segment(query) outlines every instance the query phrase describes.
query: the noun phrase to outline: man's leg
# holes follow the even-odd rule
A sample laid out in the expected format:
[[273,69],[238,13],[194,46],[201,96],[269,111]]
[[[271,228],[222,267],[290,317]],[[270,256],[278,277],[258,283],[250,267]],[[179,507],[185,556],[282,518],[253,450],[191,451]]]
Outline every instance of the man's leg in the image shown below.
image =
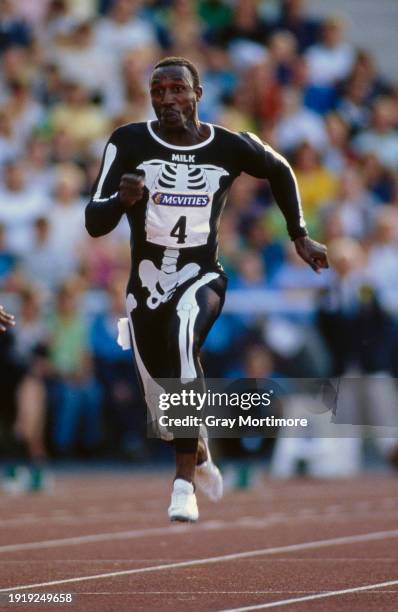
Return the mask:
[[175,479],[182,479],[194,484],[195,476],[195,471],[197,463],[198,438],[179,438],[175,440],[176,460],[176,470]]
[[[142,296],[128,292],[126,304],[139,379],[151,415],[151,419],[155,418],[155,407],[150,405],[150,398],[163,390],[156,379],[167,378],[197,382],[203,375],[199,360],[199,350],[206,336],[221,310],[224,299],[226,280],[216,273],[208,273],[176,292],[171,302],[166,303],[153,310],[149,310],[142,302]],[[194,491],[195,470],[197,463],[204,463],[207,456],[206,447],[202,443],[198,446],[199,429],[194,435],[174,441],[176,452],[176,475],[173,493],[177,482],[181,486],[182,494],[192,502],[188,515],[195,516],[196,501]],[[172,439],[170,432],[164,432],[160,429],[161,437],[168,440]],[[171,520],[196,520],[196,518],[186,518],[182,515]],[[148,328],[152,332],[148,338]]]
[[[170,347],[169,351],[174,367],[174,378],[181,380],[181,389],[195,387],[196,390],[205,391],[203,372],[200,361],[200,350],[209,331],[220,313],[224,301],[225,281],[214,273],[210,273],[193,282],[175,301],[176,305],[176,314],[171,322],[169,341]],[[220,473],[214,464],[208,462],[209,456],[207,445],[203,438],[199,438],[199,428],[183,432],[187,437],[175,437],[176,461],[176,473],[175,482],[182,480],[187,481],[194,486],[196,475],[199,483],[206,486],[200,486],[206,492],[213,499],[219,498],[222,493],[222,481]],[[172,503],[169,509],[169,516],[173,515],[173,495]],[[197,464],[203,465],[198,471]],[[219,483],[214,487],[215,478]]]

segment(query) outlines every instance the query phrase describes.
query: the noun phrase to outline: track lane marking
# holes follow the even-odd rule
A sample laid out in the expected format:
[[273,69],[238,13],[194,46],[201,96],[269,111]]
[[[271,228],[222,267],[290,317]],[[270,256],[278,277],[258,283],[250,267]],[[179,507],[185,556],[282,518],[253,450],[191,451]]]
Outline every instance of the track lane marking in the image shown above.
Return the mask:
[[[330,523],[332,519],[338,521],[347,517],[354,518],[392,518],[384,512],[364,512],[352,514],[352,510],[338,514],[320,513],[315,515],[291,516],[279,513],[275,513],[263,518],[247,516],[231,520],[208,520],[194,526],[176,525],[154,528],[143,528],[131,530],[92,534],[32,542],[19,543],[0,546],[0,553],[19,552],[26,550],[34,550],[100,542],[124,539],[134,539],[162,535],[179,535],[191,530],[200,531],[217,531],[240,528],[251,528],[249,529],[272,527],[279,524],[297,524],[301,522],[323,520],[327,518]],[[393,516],[397,515],[394,510]]]
[[1,588],[0,592],[8,592],[35,588],[56,586],[57,585],[104,579],[160,571],[190,567],[237,560],[264,556],[282,553],[287,553],[302,550],[307,550],[332,546],[374,541],[398,537],[398,530],[390,530],[350,536],[346,536],[325,540],[321,540],[249,551],[186,561],[134,569],[78,577],[25,585],[18,585],[13,587]]
[[[221,612],[248,612],[254,610],[268,609],[279,606],[283,606],[324,598],[331,597],[375,589],[396,585],[398,585],[398,580],[390,581],[363,586],[355,587],[334,591],[329,591],[325,593],[320,593],[303,597],[293,598],[249,606],[226,609]],[[398,591],[392,591],[394,592],[398,594]]]

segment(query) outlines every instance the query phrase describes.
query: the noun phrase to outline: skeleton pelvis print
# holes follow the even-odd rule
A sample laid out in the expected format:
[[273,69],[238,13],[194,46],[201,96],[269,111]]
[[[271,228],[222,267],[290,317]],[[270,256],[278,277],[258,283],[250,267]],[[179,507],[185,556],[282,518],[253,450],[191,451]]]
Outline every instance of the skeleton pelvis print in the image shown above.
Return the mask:
[[166,248],[162,260],[160,269],[157,268],[152,261],[146,259],[141,261],[139,267],[139,276],[142,284],[149,292],[149,296],[146,301],[147,306],[151,309],[155,309],[162,303],[166,302],[171,298],[178,286],[190,279],[198,275],[200,267],[197,263],[187,263],[181,270],[177,271],[177,262],[179,254],[179,250]]

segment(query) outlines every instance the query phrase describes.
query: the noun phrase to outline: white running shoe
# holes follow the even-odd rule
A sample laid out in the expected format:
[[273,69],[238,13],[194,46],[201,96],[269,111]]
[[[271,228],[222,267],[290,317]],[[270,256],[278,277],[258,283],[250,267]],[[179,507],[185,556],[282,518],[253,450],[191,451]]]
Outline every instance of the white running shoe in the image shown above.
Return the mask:
[[188,481],[179,478],[174,481],[170,505],[168,509],[168,515],[171,521],[190,522],[197,522],[199,515],[195,492],[194,491],[194,486]]
[[215,502],[220,500],[223,494],[223,479],[219,469],[213,462],[207,441],[203,437],[203,441],[206,446],[207,454],[207,460],[196,467],[195,480],[200,490],[210,499]]

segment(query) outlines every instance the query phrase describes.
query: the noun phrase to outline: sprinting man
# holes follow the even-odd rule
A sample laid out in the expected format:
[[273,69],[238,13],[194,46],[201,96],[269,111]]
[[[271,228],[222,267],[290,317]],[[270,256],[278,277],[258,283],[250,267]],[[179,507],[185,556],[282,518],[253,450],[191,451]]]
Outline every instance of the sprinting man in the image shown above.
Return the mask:
[[[286,220],[288,233],[299,255],[317,272],[328,266],[326,247],[308,238],[294,175],[287,161],[252,133],[232,133],[222,127],[200,122],[197,107],[202,94],[198,70],[185,58],[169,57],[156,64],[150,80],[150,96],[157,120],[144,123],[131,123],[116,129],[106,146],[99,175],[94,186],[92,197],[86,209],[86,227],[91,236],[100,236],[112,231],[125,213],[131,228],[132,267],[126,294],[126,304],[139,378],[148,408],[152,412],[151,399],[159,386],[154,379],[165,378],[180,379],[182,384],[203,378],[199,355],[200,348],[223,307],[227,279],[218,259],[217,233],[221,214],[233,181],[242,172],[269,181],[274,196]],[[196,435],[190,438],[175,438],[176,472],[168,513],[171,520],[195,522],[199,517],[194,484],[215,501],[222,496],[222,477],[211,458],[206,438]],[[162,436],[168,440],[168,431]]]

